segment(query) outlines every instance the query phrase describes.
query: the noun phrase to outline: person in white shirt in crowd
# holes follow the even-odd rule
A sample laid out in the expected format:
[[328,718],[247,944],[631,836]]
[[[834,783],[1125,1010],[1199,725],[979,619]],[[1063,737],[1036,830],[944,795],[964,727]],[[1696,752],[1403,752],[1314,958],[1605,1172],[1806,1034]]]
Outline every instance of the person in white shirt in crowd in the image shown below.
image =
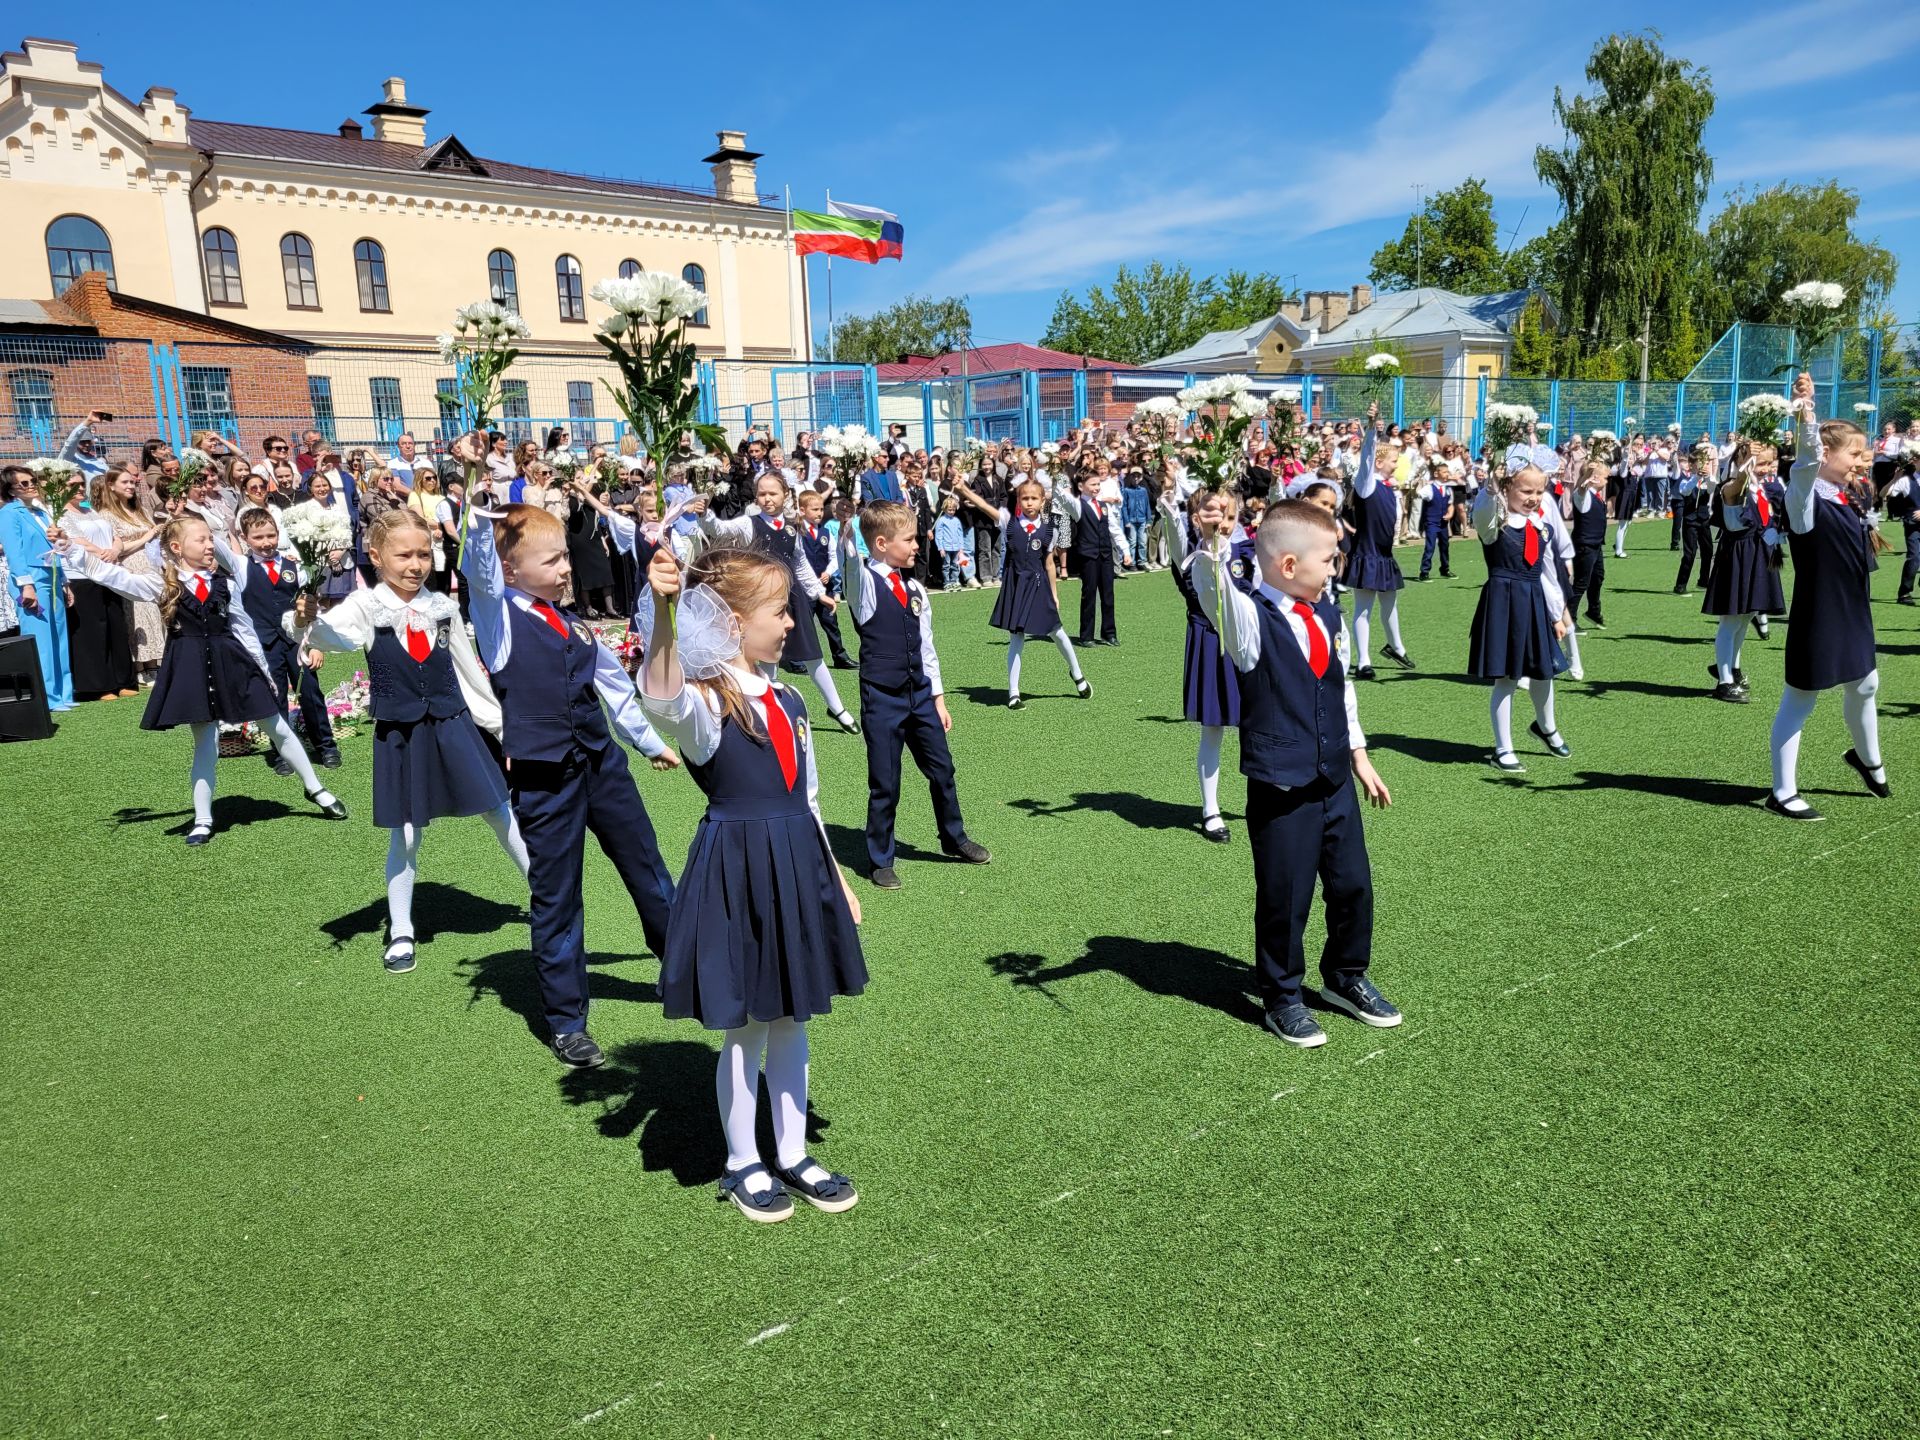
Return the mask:
[[87,482],[106,473],[109,467],[103,452],[104,448],[92,427],[111,421],[111,412],[92,410],[69,434],[58,451],[58,457],[77,466]]

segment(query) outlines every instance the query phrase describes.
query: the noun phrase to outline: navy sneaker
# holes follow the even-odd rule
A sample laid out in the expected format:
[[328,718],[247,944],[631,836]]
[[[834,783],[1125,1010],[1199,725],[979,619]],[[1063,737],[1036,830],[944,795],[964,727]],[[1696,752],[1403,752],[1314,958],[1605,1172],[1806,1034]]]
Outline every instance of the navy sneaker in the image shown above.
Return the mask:
[[1328,984],[1322,986],[1319,993],[1328,1004],[1346,1012],[1366,1025],[1377,1028],[1394,1028],[1402,1023],[1403,1015],[1386,1000],[1367,978],[1363,976],[1343,985]]
[[605,1056],[598,1046],[584,1030],[551,1036],[549,1043],[554,1054],[563,1064],[572,1069],[586,1069],[597,1068],[605,1064]]
[[1302,1002],[1295,1002],[1267,1012],[1264,1018],[1266,1028],[1285,1042],[1299,1048],[1314,1048],[1326,1044],[1328,1037]]

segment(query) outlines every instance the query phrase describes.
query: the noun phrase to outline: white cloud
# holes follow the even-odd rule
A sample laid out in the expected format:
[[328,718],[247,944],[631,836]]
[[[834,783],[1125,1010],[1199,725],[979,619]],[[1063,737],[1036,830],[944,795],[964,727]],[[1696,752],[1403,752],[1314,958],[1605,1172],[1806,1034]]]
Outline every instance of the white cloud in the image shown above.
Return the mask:
[[1920,9],[1868,0],[1823,0],[1782,11],[1764,13],[1747,23],[1672,45],[1670,51],[1709,69],[1717,98],[1730,98],[1835,79],[1874,67],[1920,45]]

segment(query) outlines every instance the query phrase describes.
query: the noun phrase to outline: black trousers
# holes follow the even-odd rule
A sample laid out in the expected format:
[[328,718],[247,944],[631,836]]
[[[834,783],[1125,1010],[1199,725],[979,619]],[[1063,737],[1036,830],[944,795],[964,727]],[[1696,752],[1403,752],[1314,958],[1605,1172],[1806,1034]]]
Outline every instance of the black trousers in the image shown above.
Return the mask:
[[955,770],[946,734],[934,706],[931,685],[924,680],[915,682],[905,694],[884,690],[862,681],[860,689],[862,727],[868,758],[869,792],[867,839],[870,863],[876,869],[893,866],[896,853],[894,828],[901,783],[901,754],[904,745],[928,780],[942,846],[951,852],[966,838],[955,782]]
[[335,747],[335,739],[317,673],[302,662],[303,651],[290,640],[270,638],[263,647],[280,712],[285,712],[290,691],[297,696],[302,725],[309,745],[323,751]]
[[1593,546],[1575,546],[1572,566],[1572,587],[1568,599],[1568,614],[1573,615],[1584,606],[1587,617],[1597,623],[1604,623],[1601,600],[1605,575],[1604,551],[1605,541]]
[[1267,1011],[1300,1001],[1305,968],[1304,937],[1317,877],[1323,889],[1328,934],[1319,965],[1323,979],[1339,985],[1364,976],[1370,961],[1374,903],[1370,869],[1355,781],[1349,775],[1336,782],[1317,776],[1310,784],[1287,790],[1248,778],[1247,826],[1255,870],[1255,950],[1261,998]]
[[130,603],[119,594],[91,581],[67,575],[62,571],[62,581],[72,589],[73,601],[67,614],[73,694],[77,697],[109,695],[138,687],[131,644]]
[[1081,585],[1080,614],[1078,640],[1084,644],[1093,637],[1097,599],[1102,620],[1100,638],[1109,640],[1117,638],[1114,597],[1115,565],[1111,553],[1101,556],[1082,556],[1077,559]]
[[1429,574],[1437,546],[1442,575],[1450,575],[1450,538],[1444,526],[1437,529],[1430,528],[1426,531],[1419,573],[1423,579]]
[[826,640],[830,656],[835,666],[843,666],[852,663],[845,644],[837,612],[817,599],[812,602],[816,620]]
[[511,803],[530,857],[531,944],[548,1032],[556,1035],[582,1030],[587,1022],[588,978],[584,941],[583,876],[586,832],[591,831],[618,872],[636,906],[647,945],[657,958],[664,955],[673,884],[660,854],[653,826],[638,792],[621,745],[615,741],[596,751],[579,749],[562,761],[513,760],[509,774]]
[[1713,554],[1712,530],[1709,522],[1704,517],[1698,520],[1689,520],[1681,530],[1682,558],[1675,586],[1676,590],[1686,588],[1697,559],[1699,565],[1698,580],[1699,588],[1704,589],[1708,586]]

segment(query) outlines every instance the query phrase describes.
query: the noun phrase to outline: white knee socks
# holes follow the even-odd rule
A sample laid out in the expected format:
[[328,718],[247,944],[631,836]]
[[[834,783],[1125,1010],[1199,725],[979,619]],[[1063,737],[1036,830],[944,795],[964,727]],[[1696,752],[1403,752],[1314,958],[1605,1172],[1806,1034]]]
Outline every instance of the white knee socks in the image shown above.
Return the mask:
[[1626,558],[1625,539],[1626,530],[1629,522],[1625,517],[1618,521],[1615,540],[1615,550],[1616,558],[1622,559]]
[[1220,813],[1218,795],[1224,727],[1202,725],[1197,757],[1197,767],[1203,806],[1203,820],[1218,818]]
[[1382,618],[1386,628],[1388,639],[1394,650],[1404,654],[1405,650],[1401,635],[1397,605],[1398,591],[1379,592]]
[[1024,645],[1024,634],[1015,633],[1009,636],[1008,655],[1008,689],[1010,698],[1017,698],[1021,692],[1022,653]]
[[[1553,679],[1531,679],[1528,688],[1539,728],[1545,733],[1549,743],[1562,743],[1555,721],[1555,688]],[[1509,735],[1510,731],[1510,712],[1509,708]]]
[[[791,1171],[806,1155],[808,1044],[805,1024],[788,1018],[772,1022],[756,1022],[724,1032],[716,1074],[716,1093],[727,1150],[726,1169],[736,1172],[762,1163],[755,1131],[758,1086],[763,1051],[779,1165]],[[751,1194],[766,1193],[768,1178],[757,1175],[747,1188]],[[827,1175],[817,1164],[800,1173],[802,1178],[816,1182]]]
[[1715,637],[1715,661],[1720,684],[1733,684],[1733,671],[1739,667],[1743,641],[1751,616],[1743,615],[1721,617],[1718,622]]
[[1053,632],[1051,636],[1066,662],[1071,677],[1076,684],[1082,682],[1084,678],[1076,653],[1064,627],[1059,627]]
[[824,658],[813,662],[808,672],[809,677],[827,703],[830,716],[837,720],[848,718],[847,714]]
[[1818,692],[1788,685],[1784,687],[1771,732],[1773,795],[1782,802],[1793,801],[1786,807],[1792,810],[1810,808],[1797,796],[1797,763],[1802,731],[1817,702]]
[[412,904],[421,834],[420,829],[411,825],[392,828],[386,864],[386,876],[389,912],[389,939],[393,941],[413,938]]
[[1350,626],[1352,635],[1353,667],[1356,671],[1370,666],[1370,645],[1371,615],[1374,604],[1381,592],[1358,588],[1355,592],[1355,604]]
[[303,747],[295,735],[284,714],[276,714],[261,724],[278,754],[286,761],[302,784],[305,792],[320,805],[332,804],[335,798],[320,782]]
[[1855,684],[1842,687],[1842,701],[1846,724],[1854,741],[1855,752],[1877,782],[1884,782],[1885,776],[1879,744],[1876,700],[1879,678],[1877,668]]
[[218,725],[213,723],[190,725],[193,742],[191,769],[191,792],[195,827],[210,829],[212,824],[211,809],[218,755]]
[[1511,757],[1514,752],[1512,736],[1512,702],[1518,682],[1511,678],[1496,678],[1493,683],[1490,710],[1496,757]]

